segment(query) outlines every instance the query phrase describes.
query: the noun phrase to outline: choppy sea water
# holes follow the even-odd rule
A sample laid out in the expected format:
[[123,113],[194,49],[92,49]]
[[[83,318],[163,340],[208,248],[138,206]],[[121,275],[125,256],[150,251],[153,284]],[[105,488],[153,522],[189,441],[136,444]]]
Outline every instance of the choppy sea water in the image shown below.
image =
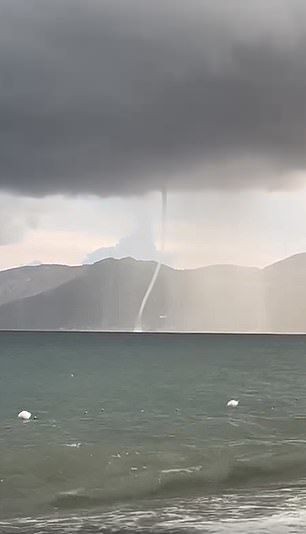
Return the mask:
[[[14,532],[34,533],[57,532],[148,532],[259,533],[300,533],[306,530],[306,365],[306,336],[297,336],[59,333],[0,333],[0,532],[4,534]],[[24,423],[16,418],[22,409],[30,410],[37,418]],[[240,400],[236,409],[226,407],[228,399]]]

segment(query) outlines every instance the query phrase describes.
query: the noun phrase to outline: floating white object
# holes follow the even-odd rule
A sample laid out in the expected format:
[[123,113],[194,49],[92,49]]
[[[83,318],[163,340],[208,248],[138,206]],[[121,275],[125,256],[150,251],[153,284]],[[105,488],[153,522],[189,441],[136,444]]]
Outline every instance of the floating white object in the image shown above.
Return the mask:
[[228,401],[227,403],[227,407],[231,407],[235,408],[238,407],[239,403],[239,401],[237,400],[231,399],[233,400]]
[[25,410],[22,411],[18,414],[18,418],[23,420],[26,421],[30,419],[32,415],[31,413]]

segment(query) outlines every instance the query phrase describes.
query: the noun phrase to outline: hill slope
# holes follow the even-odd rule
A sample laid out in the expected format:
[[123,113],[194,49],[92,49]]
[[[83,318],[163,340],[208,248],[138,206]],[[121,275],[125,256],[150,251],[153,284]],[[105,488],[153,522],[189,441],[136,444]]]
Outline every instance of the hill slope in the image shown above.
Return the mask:
[[0,306],[8,302],[32,296],[56,287],[80,275],[87,267],[70,267],[62,265],[40,265],[38,266],[28,266],[0,271]]
[[[306,253],[279,262],[262,270],[228,265],[212,266],[194,270],[175,270],[163,265],[155,287],[144,311],[142,327],[146,330],[160,330],[246,332],[284,331],[289,332],[306,331]],[[28,267],[0,272],[0,329],[58,330],[65,329],[133,330],[141,302],[155,267],[155,262],[136,261],[130,258],[121,260],[107,259],[90,266],[70,267],[56,265]]]

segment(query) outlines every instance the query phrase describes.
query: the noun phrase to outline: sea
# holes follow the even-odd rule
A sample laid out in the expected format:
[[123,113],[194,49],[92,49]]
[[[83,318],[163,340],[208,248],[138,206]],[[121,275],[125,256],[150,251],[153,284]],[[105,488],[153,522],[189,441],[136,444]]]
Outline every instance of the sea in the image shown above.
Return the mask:
[[[306,532],[306,337],[298,335],[238,335],[119,333],[65,333],[1,332],[0,337],[0,534],[85,533],[140,533],[281,534]],[[25,423],[16,416],[22,410],[29,410],[33,417]],[[233,399],[239,401],[238,407],[228,407],[227,402]]]

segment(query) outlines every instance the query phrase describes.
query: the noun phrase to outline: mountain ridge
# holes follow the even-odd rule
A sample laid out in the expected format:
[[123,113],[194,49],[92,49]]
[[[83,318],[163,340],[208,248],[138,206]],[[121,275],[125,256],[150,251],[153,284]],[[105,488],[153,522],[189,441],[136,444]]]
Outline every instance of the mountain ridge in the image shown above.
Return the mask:
[[[150,331],[184,331],[245,332],[306,332],[306,252],[282,260],[263,268],[241,266],[230,264],[221,264],[181,270],[163,265],[153,291],[149,299],[143,315],[143,329]],[[92,265],[80,266],[44,265],[20,267],[0,272],[0,330],[133,330],[141,302],[157,262],[136,260],[127,257],[122,259],[106,258]]]

